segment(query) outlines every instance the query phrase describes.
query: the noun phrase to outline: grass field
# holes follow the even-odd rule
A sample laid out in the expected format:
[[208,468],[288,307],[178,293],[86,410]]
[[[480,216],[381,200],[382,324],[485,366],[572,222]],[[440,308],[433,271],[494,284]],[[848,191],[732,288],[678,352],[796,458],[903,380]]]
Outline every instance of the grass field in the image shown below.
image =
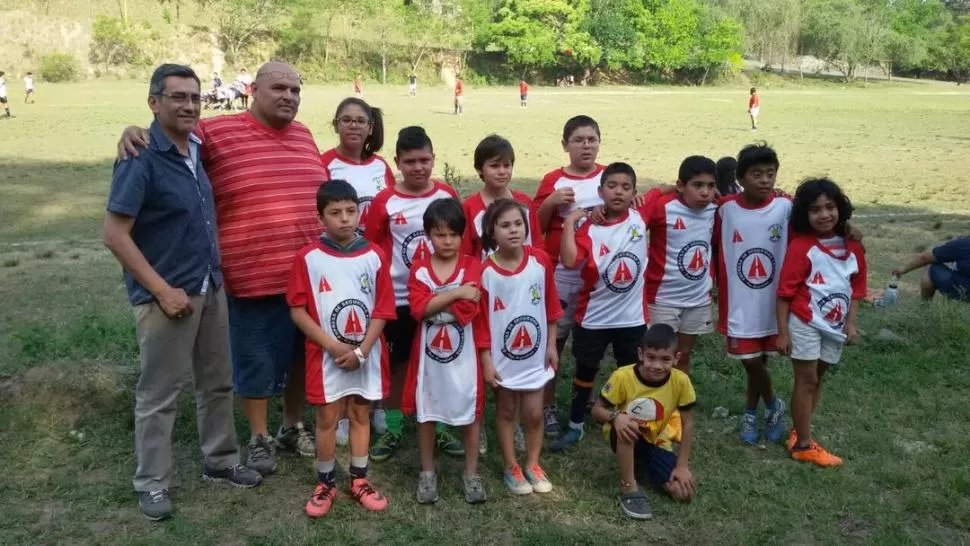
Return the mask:
[[[655,521],[640,523],[623,518],[616,503],[618,481],[614,463],[596,428],[573,454],[543,457],[556,491],[545,497],[512,498],[501,483],[501,462],[494,448],[482,462],[491,500],[484,506],[468,507],[460,496],[460,461],[439,460],[442,500],[432,508],[413,502],[417,465],[414,435],[391,461],[372,465],[372,479],[392,500],[385,515],[366,514],[343,496],[327,519],[309,522],[301,510],[315,480],[308,460],[282,457],[280,473],[250,492],[203,485],[190,396],[183,397],[175,437],[174,521],[153,525],[140,517],[132,490],[132,389],[136,376],[136,344],[118,266],[99,242],[100,223],[118,133],[125,125],[148,123],[144,83],[98,83],[39,87],[36,104],[25,106],[12,94],[13,120],[0,120],[0,456],[6,469],[0,481],[0,544],[417,544],[871,544],[970,544],[970,467],[967,463],[970,386],[970,307],[946,302],[918,303],[915,271],[904,280],[901,307],[887,310],[862,309],[862,344],[846,350],[842,368],[828,380],[816,429],[820,441],[847,460],[839,470],[822,470],[792,463],[779,446],[740,447],[735,431],[742,404],[743,374],[724,354],[720,336],[703,339],[694,363],[699,422],[692,467],[699,479],[699,496],[690,505],[678,505],[653,493]],[[534,89],[528,110],[519,110],[516,89],[469,90],[464,117],[451,116],[449,92],[439,87],[408,99],[404,89],[367,89],[369,101],[386,109],[389,149],[402,125],[424,124],[437,145],[438,172],[448,162],[466,179],[465,193],[476,190],[471,155],[478,140],[492,131],[509,137],[517,147],[516,185],[531,193],[543,173],[565,161],[558,142],[563,121],[581,112],[597,118],[604,132],[600,159],[630,161],[643,178],[670,181],[680,160],[690,154],[730,155],[757,138],[773,143],[781,155],[780,187],[790,190],[806,175],[828,174],[840,182],[854,200],[869,252],[870,286],[884,285],[890,269],[917,251],[970,230],[970,176],[967,169],[970,93],[948,85],[878,85],[864,89],[814,88],[762,91],[762,129],[756,135],[747,130],[744,89]],[[309,87],[299,116],[325,149],[335,141],[326,124],[347,89]],[[791,388],[790,365],[780,359],[773,366],[778,393],[787,398]],[[731,410],[726,420],[711,417],[717,405]],[[561,406],[568,398],[568,382],[561,383]],[[84,441],[72,439],[70,430],[84,431]],[[884,329],[899,337],[887,341]]]

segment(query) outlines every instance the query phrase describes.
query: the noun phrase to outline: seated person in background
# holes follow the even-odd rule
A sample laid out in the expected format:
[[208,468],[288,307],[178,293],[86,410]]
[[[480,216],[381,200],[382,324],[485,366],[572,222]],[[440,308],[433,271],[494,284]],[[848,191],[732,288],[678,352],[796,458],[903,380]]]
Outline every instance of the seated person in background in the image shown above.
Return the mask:
[[920,282],[921,296],[923,300],[930,300],[937,290],[947,298],[963,301],[970,301],[970,236],[963,236],[951,240],[932,249],[924,251],[918,254],[902,267],[893,269],[893,275],[900,276],[927,265]]

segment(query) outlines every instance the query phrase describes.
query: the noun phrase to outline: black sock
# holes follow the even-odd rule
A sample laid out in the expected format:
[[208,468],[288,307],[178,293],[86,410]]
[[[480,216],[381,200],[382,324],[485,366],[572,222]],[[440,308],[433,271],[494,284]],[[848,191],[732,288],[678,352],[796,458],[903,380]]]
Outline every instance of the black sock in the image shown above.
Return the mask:
[[589,366],[577,366],[573,384],[573,398],[571,403],[570,418],[570,423],[583,423],[585,419],[586,404],[587,404],[597,372],[597,368]]
[[332,488],[335,484],[335,473],[336,475],[335,469],[327,472],[317,472],[318,481]]
[[368,468],[366,466],[362,467],[359,467],[351,465],[349,468],[349,473],[352,479],[358,479],[367,477]]

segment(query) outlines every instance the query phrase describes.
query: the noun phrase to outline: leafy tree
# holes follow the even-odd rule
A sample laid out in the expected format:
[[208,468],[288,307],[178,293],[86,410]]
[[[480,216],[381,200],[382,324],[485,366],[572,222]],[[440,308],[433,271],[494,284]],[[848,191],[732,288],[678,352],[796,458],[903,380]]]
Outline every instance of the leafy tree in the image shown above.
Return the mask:
[[141,56],[139,38],[136,31],[119,18],[98,14],[95,18],[92,28],[92,39],[89,51],[89,59],[94,64],[101,64],[106,68],[110,66],[137,63]]
[[76,81],[81,72],[81,68],[77,59],[71,54],[58,52],[46,55],[41,58],[39,74],[44,80],[50,82],[63,82]]
[[236,62],[260,40],[271,36],[271,29],[276,28],[278,18],[283,12],[283,0],[199,0],[200,5],[214,10],[217,22],[215,28],[220,45],[230,63]]
[[863,59],[865,49],[862,29],[865,23],[861,7],[855,0],[810,0],[806,10],[806,19],[802,31],[802,41],[806,51],[822,59],[841,73],[846,81],[853,79],[857,68]]

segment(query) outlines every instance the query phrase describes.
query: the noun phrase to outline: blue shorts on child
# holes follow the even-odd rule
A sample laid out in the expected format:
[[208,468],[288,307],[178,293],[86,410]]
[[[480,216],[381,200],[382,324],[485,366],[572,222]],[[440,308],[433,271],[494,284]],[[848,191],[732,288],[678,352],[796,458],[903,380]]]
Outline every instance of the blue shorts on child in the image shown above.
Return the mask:
[[[662,486],[669,481],[677,462],[677,454],[671,450],[649,443],[642,436],[639,437],[635,446],[635,475],[640,476],[645,473],[650,484],[654,486]],[[610,428],[609,441],[612,452],[616,453],[617,439],[615,429]]]

